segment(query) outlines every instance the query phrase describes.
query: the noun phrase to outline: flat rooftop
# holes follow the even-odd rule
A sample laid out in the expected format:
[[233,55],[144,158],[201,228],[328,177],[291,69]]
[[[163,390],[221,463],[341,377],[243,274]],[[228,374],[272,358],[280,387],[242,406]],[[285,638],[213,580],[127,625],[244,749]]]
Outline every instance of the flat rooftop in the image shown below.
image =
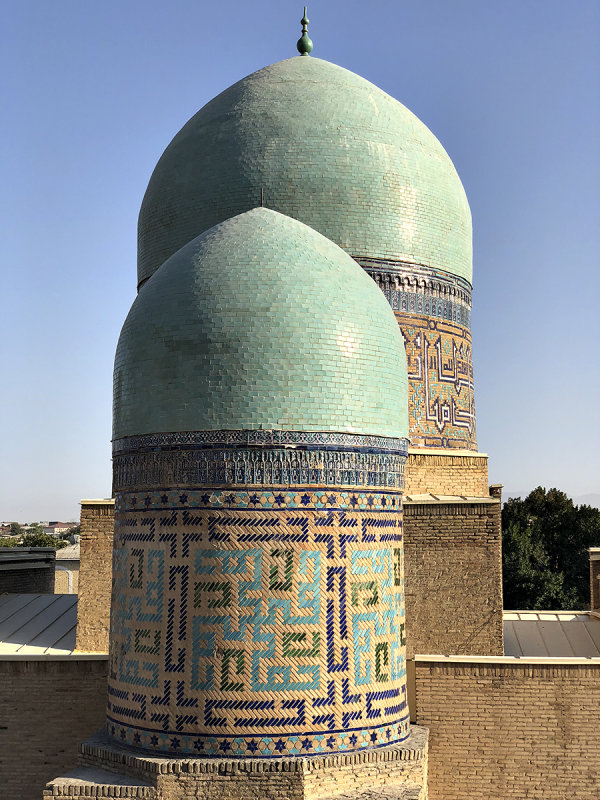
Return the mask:
[[503,615],[504,623],[504,637],[505,655],[520,657],[547,657],[555,659],[570,658],[600,658],[600,619],[589,612],[563,611],[505,611]]
[[75,647],[77,615],[77,596],[72,594],[0,594],[0,657],[42,655],[71,655]]

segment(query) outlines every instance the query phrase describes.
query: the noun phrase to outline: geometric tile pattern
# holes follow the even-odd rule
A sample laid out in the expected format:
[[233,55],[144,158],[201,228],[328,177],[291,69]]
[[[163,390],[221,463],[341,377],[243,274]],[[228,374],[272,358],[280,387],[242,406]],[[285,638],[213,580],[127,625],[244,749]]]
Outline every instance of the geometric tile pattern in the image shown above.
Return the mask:
[[129,492],[116,497],[108,720],[109,732],[119,742],[161,754],[277,758],[376,748],[408,736],[406,693],[401,493],[328,491],[299,486],[282,491],[276,487],[262,487],[251,493],[212,487],[190,491],[179,488],[148,494]]

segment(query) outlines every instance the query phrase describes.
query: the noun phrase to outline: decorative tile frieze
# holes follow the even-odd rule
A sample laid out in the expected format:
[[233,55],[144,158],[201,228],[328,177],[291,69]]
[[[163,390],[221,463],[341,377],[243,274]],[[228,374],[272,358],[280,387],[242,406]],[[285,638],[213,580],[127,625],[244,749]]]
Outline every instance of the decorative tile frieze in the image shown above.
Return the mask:
[[184,448],[165,447],[132,452],[121,450],[114,456],[113,485],[114,492],[132,488],[158,488],[166,486],[214,484],[219,485],[276,484],[286,486],[293,484],[321,486],[341,486],[402,488],[406,451],[351,450],[296,446],[287,448],[262,446],[258,447],[196,447],[189,445]]

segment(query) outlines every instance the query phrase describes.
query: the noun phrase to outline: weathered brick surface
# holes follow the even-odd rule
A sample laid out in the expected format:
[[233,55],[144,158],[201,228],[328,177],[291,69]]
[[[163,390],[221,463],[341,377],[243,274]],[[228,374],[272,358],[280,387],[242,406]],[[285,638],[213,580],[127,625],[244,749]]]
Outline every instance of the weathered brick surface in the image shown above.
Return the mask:
[[396,790],[396,798],[402,798],[401,788],[406,786],[410,797],[426,800],[428,738],[426,729],[414,726],[410,738],[402,743],[376,750],[310,758],[254,759],[174,759],[147,757],[114,745],[102,735],[93,737],[81,747],[80,764],[83,768],[108,770],[118,775],[127,774],[137,777],[156,788],[159,800],[187,800],[192,797],[207,800],[328,800],[333,797],[359,797],[365,789],[373,790],[383,787]]
[[414,653],[503,655],[500,501],[492,503],[473,503],[405,504],[404,516],[407,651],[410,658]]
[[112,561],[114,518],[114,503],[112,500],[100,501],[84,501],[81,506],[81,525],[78,618],[76,646],[78,651],[91,652],[107,652],[110,620],[110,597],[112,577]]
[[488,478],[487,455],[461,455],[446,453],[416,453],[410,450],[405,469],[405,495],[420,494],[483,496],[488,496]]
[[64,771],[76,766],[78,743],[104,724],[107,670],[108,660],[85,660],[70,658],[66,660],[22,660],[0,661],[0,800],[40,800],[45,783]]
[[600,739],[596,728],[600,701],[600,666],[560,665],[434,663],[416,661],[417,721],[430,729],[429,790],[430,800],[595,800],[600,796]]

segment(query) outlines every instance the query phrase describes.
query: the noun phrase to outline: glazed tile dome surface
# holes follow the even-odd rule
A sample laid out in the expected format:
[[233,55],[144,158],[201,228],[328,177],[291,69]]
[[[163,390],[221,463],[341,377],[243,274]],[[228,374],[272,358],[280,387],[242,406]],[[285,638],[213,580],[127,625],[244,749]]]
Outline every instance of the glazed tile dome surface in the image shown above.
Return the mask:
[[229,429],[275,429],[352,432],[393,437],[407,437],[407,375],[403,339],[388,302],[371,278],[339,247],[303,223],[262,207],[215,225],[179,250],[142,286],[123,327],[116,353],[114,380],[114,438],[147,433]]
[[403,105],[366,80],[338,66],[319,59],[296,57],[268,66],[239,81],[203,107],[174,138],[155,167],[142,204],[138,232],[138,277],[141,284],[172,254],[212,225],[259,205],[262,189],[265,205],[314,227],[354,257],[400,260],[443,270],[472,282],[471,217],[465,193],[452,162],[435,136]]

